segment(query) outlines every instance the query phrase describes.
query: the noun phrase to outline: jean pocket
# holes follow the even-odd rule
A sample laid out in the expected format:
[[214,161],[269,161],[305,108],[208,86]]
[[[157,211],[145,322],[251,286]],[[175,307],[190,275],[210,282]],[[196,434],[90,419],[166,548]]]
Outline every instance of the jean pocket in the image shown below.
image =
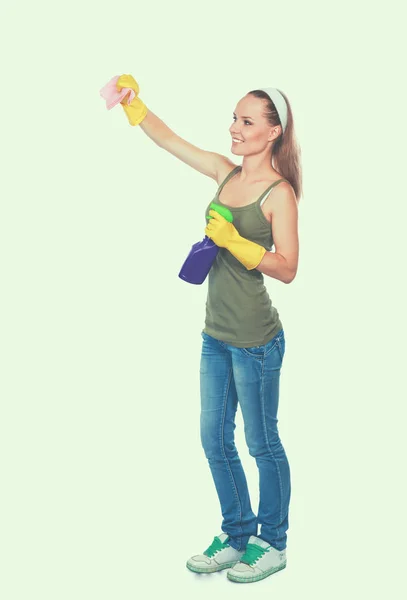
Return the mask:
[[269,355],[273,351],[278,347],[281,358],[284,352],[285,344],[284,335],[284,331],[280,330],[273,338],[263,345],[245,348],[242,348],[243,353],[247,355],[255,358],[262,359]]
[[264,358],[266,349],[266,345],[259,345],[261,346],[257,346],[242,348],[239,349],[247,356],[253,357],[259,359],[260,359]]

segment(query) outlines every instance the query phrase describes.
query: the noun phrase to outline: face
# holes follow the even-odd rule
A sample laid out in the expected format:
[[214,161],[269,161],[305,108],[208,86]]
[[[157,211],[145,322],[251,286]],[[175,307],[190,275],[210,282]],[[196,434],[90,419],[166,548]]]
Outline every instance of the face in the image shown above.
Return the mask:
[[[232,152],[241,155],[246,155],[255,154],[264,151],[269,143],[275,139],[279,134],[281,130],[281,126],[271,127],[266,119],[262,114],[265,107],[265,101],[252,95],[248,94],[239,101],[235,109],[233,116],[233,122],[229,130],[232,138]],[[243,141],[233,141],[233,138],[236,138]]]

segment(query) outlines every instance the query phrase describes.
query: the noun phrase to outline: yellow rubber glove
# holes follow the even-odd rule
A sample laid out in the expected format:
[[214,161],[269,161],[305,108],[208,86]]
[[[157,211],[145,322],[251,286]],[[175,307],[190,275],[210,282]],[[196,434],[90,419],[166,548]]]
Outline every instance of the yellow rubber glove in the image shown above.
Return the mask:
[[135,126],[142,122],[147,114],[147,107],[138,97],[139,89],[139,85],[132,75],[128,74],[124,74],[119,77],[116,86],[119,92],[123,88],[131,88],[137,94],[130,104],[127,104],[128,94],[121,102],[122,106],[130,124],[130,125]]
[[229,222],[215,210],[210,210],[209,214],[211,218],[204,232],[217,246],[225,248],[250,271],[258,266],[267,250],[262,246],[245,238],[240,235],[232,223]]

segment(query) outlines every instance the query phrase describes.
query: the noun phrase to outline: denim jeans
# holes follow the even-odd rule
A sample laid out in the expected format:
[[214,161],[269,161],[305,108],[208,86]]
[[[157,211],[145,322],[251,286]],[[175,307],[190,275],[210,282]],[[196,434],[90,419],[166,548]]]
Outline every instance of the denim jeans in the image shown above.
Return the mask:
[[[286,548],[290,494],[290,469],[286,454],[279,437],[277,422],[280,372],[285,351],[284,331],[280,330],[267,344],[255,347],[239,348],[214,338],[202,331],[203,341],[200,368],[200,380],[201,402],[200,425],[201,441],[212,475],[219,500],[223,518],[221,530],[229,535],[229,544],[237,550],[244,550],[251,535],[256,535],[279,550]],[[235,418],[238,401],[242,412],[245,438],[250,455],[255,458],[259,473],[259,504],[257,517],[252,511],[246,477],[234,442]],[[258,525],[262,528],[258,534]]]

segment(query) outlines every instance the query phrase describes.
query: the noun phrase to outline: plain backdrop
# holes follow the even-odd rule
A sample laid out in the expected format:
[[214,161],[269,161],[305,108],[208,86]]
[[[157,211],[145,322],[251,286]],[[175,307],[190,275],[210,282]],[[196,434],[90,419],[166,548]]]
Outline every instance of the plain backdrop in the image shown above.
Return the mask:
[[[260,592],[280,600],[405,597],[403,553],[405,545],[405,309],[405,106],[403,65],[406,48],[400,2],[388,1],[385,7],[365,2],[175,2],[27,2],[3,3],[1,10],[2,89],[1,134],[1,460],[1,596],[3,600],[91,600],[178,597],[248,597]],[[156,146],[138,127],[130,127],[120,105],[109,112],[98,91],[113,75],[132,73],[140,85],[140,98],[176,133],[201,148],[221,153],[241,163],[231,152],[229,129],[237,102],[252,88],[271,86],[284,90],[290,100],[302,156],[304,194],[299,203],[300,262],[297,276],[289,286],[266,276],[265,283],[284,325],[287,347],[281,375],[279,430],[291,466],[292,490],[285,571],[246,587],[227,581],[226,572],[199,576],[188,571],[184,564],[191,555],[203,552],[221,530],[220,506],[199,436],[199,367],[207,285],[193,286],[178,279],[179,270],[192,245],[204,237],[204,210],[216,192],[216,183]],[[258,470],[247,451],[240,408],[237,413],[236,443],[247,475],[254,511],[258,509]]]

